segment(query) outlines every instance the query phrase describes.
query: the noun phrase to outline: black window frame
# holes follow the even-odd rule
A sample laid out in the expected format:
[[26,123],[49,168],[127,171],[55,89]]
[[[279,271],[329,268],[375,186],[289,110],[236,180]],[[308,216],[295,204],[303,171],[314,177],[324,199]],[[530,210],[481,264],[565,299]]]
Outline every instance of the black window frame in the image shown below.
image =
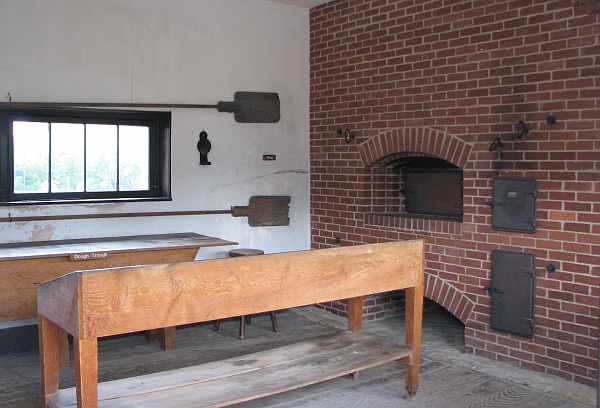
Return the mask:
[[[170,134],[171,122],[171,112],[159,111],[140,111],[93,109],[13,109],[0,109],[0,206],[21,205],[62,204],[101,202],[148,201],[172,201],[170,184],[171,176],[170,154],[171,148]],[[14,193],[14,175],[12,121],[26,121],[72,123],[148,126],[150,143],[149,150],[149,190],[139,191],[79,192]]]

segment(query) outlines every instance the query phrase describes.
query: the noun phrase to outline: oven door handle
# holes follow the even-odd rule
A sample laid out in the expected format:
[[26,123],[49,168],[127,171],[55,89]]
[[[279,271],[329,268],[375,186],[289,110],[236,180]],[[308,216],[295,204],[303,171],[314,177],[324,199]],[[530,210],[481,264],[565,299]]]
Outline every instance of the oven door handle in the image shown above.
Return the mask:
[[491,287],[486,287],[485,289],[488,293],[491,296],[495,294],[500,294],[500,295],[505,293],[505,292],[498,289],[490,286]]

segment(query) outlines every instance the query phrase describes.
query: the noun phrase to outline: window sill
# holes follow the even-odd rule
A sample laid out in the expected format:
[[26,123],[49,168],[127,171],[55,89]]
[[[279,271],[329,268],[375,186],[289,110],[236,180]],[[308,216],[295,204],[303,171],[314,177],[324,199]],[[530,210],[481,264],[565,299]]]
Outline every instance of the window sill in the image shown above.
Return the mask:
[[172,201],[172,197],[169,196],[159,197],[125,198],[85,199],[41,200],[32,200],[14,201],[0,202],[0,207],[7,206],[13,207],[11,206],[48,205],[83,204],[108,203],[140,202],[143,202]]
[[404,231],[424,232],[428,233],[451,234],[462,234],[462,220],[455,218],[451,218],[420,214],[406,213],[369,213],[364,215],[364,221],[365,225],[375,226],[398,229]]

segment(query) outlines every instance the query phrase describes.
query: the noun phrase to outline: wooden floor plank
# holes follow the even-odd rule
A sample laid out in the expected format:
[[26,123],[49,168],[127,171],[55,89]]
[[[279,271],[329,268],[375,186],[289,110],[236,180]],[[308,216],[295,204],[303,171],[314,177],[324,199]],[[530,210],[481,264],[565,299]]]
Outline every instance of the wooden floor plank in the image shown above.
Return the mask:
[[[220,407],[251,400],[287,391],[346,375],[364,369],[402,359],[409,355],[409,349],[371,335],[344,333],[332,337],[315,339],[280,348],[187,368],[99,384],[99,407],[109,408],[156,407]],[[76,408],[76,400],[73,388],[60,391],[51,398],[50,408]]]

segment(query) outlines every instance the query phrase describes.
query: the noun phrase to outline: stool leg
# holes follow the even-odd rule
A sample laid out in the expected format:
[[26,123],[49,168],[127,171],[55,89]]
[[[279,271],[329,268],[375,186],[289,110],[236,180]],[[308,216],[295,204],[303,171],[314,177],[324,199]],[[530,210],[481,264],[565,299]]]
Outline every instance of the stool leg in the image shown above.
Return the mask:
[[222,321],[220,320],[216,320],[214,324],[214,329],[218,332],[222,332],[223,330],[222,325]]
[[241,316],[240,319],[239,338],[241,340],[245,339],[245,325],[246,321],[245,320],[245,316]]
[[176,333],[176,326],[171,327],[167,327],[159,330],[158,329],[161,346],[164,351],[171,351],[175,349]]
[[271,312],[270,313],[272,326],[272,330],[275,332],[278,332],[279,330],[277,316],[275,311]]

